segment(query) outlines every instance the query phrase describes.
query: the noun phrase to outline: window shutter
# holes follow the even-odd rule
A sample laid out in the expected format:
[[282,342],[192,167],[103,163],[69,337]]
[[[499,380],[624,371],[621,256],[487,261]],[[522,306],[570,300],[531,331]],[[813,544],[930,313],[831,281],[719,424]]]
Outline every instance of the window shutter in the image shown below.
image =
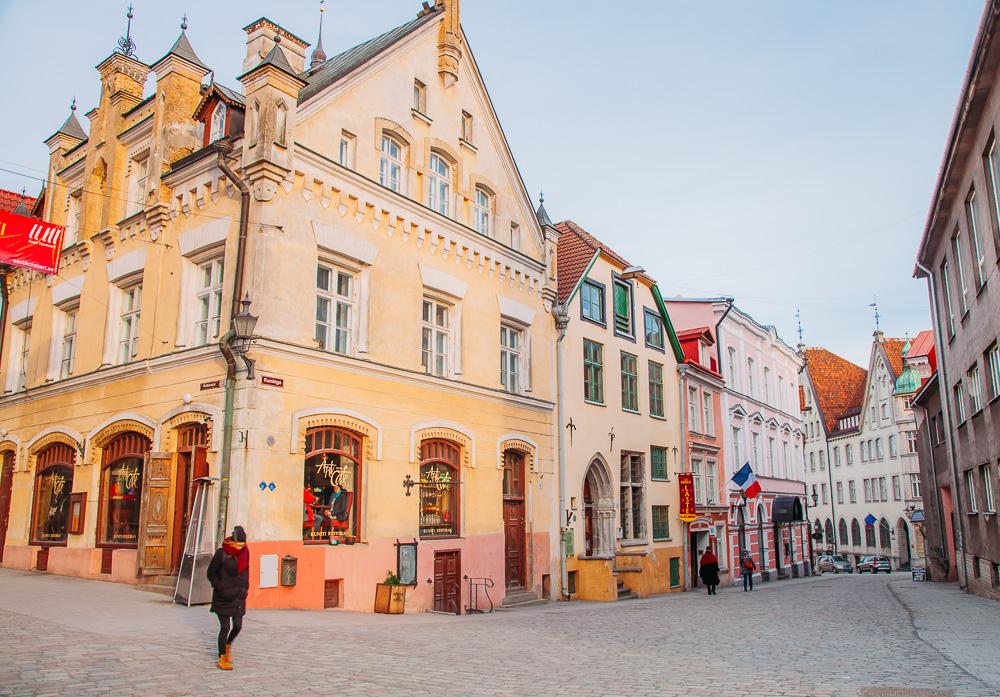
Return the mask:
[[614,295],[615,311],[616,315],[623,317],[628,317],[629,307],[628,296],[625,288],[622,285],[614,284]]

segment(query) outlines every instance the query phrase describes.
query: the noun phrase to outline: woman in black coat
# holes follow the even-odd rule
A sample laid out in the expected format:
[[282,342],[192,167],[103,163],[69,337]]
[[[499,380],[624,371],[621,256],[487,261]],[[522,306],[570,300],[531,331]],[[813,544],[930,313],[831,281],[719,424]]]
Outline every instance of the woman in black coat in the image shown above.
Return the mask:
[[218,638],[218,650],[219,656],[217,667],[223,670],[232,670],[231,653],[232,642],[241,630],[249,584],[249,553],[246,543],[246,534],[242,526],[236,526],[233,530],[231,537],[225,539],[221,548],[216,551],[208,567],[207,576],[214,591],[210,610],[218,616],[220,627]]
[[709,594],[713,595],[716,594],[716,588],[720,581],[719,574],[719,565],[717,557],[710,547],[705,551],[700,560],[699,575],[706,586]]

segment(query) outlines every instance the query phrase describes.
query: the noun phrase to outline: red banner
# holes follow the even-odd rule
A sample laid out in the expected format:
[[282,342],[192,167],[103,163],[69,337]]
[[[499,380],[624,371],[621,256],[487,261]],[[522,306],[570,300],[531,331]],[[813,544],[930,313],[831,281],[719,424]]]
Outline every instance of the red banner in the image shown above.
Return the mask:
[[680,506],[679,517],[681,521],[688,522],[694,521],[697,517],[695,509],[695,501],[693,479],[692,473],[677,473],[680,498]]
[[63,226],[50,224],[40,220],[0,211],[0,263],[26,268],[48,274],[53,274],[57,272],[65,231]]

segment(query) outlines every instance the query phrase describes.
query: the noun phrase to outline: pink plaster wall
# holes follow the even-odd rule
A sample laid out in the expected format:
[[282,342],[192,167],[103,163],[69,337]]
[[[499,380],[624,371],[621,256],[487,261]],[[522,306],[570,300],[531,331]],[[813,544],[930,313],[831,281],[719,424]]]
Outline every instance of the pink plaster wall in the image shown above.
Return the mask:
[[[112,571],[110,575],[100,573],[102,550],[94,548],[51,547],[49,552],[47,573],[97,580],[103,580],[136,585],[143,581],[137,575],[137,551],[130,549],[116,549],[113,553]],[[15,546],[7,545],[4,554],[4,567],[28,570],[35,568],[39,546]]]

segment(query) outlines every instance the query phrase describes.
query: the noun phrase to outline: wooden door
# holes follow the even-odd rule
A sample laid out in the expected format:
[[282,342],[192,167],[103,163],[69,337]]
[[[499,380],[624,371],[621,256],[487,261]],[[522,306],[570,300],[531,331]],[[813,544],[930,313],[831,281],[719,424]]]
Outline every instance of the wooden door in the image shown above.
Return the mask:
[[696,588],[699,584],[699,580],[700,562],[697,543],[698,537],[698,533],[689,533],[689,548],[691,551],[691,557],[690,561],[691,565],[691,586]]
[[208,476],[207,447],[203,445],[196,445],[186,449],[178,455],[173,512],[171,568],[175,570],[179,569],[183,555],[191,513],[197,479]]
[[12,487],[12,479],[14,463],[14,451],[6,451],[2,453],[2,465],[0,465],[0,562],[4,561],[3,560],[5,541],[8,526]]
[[176,467],[176,454],[147,452],[143,468],[142,499],[140,514],[138,560],[139,572],[143,575],[155,575],[166,574],[170,572],[171,535],[173,524],[172,508]]
[[584,513],[585,543],[584,556],[589,557],[593,555],[594,551],[594,507],[591,495],[589,477],[584,484]]
[[460,551],[434,552],[433,609],[436,611],[461,614],[461,586]]
[[508,450],[504,455],[503,509],[505,542],[505,584],[507,588],[524,588],[526,584],[526,555],[525,484],[524,457],[522,453]]

